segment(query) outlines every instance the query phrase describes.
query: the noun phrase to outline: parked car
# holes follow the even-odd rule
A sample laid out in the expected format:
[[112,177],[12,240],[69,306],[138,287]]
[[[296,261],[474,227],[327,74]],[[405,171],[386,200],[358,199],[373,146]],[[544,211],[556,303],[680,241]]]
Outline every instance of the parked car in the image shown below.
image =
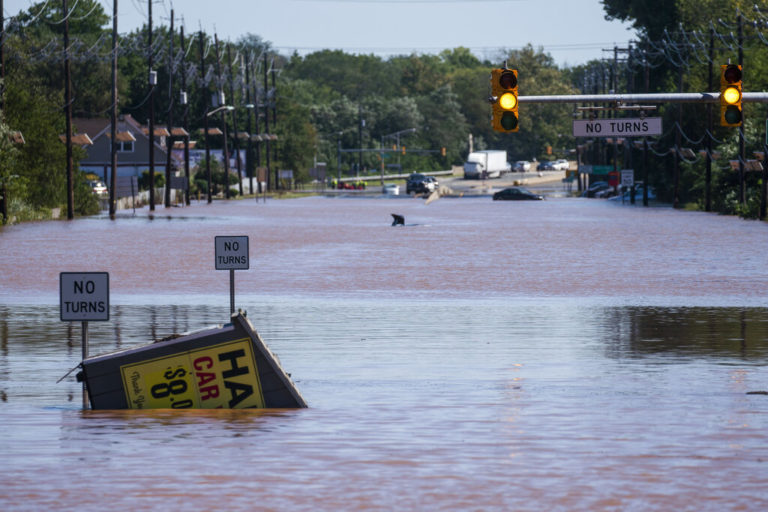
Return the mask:
[[607,190],[612,190],[612,187],[605,181],[598,181],[591,184],[590,185],[587,190],[583,192],[582,196],[590,198],[600,197],[596,195],[602,193]]
[[514,164],[513,168],[515,172],[526,172],[530,170],[531,168],[531,163],[527,161],[518,161]]
[[525,188],[521,187],[509,187],[511,188],[506,188],[493,194],[493,200],[544,200],[543,196],[531,192]]
[[102,195],[106,194],[108,190],[106,186],[103,181],[97,180],[89,180],[88,183],[94,193],[98,195]]
[[570,166],[568,161],[564,159],[558,159],[558,160],[553,161],[552,166],[554,170],[568,170]]
[[406,194],[417,193],[430,193],[437,189],[438,183],[434,177],[418,173],[413,173],[408,178],[406,184]]

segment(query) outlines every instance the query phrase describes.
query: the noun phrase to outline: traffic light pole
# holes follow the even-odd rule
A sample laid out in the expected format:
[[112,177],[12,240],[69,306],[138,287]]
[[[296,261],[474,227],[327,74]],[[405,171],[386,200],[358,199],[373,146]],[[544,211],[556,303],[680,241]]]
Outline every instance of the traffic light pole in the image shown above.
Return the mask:
[[[518,100],[520,104],[549,103],[614,103],[618,105],[625,105],[639,103],[719,103],[720,92],[703,93],[673,93],[617,94],[569,95],[534,96],[519,96]],[[743,92],[742,103],[768,103],[768,92]]]

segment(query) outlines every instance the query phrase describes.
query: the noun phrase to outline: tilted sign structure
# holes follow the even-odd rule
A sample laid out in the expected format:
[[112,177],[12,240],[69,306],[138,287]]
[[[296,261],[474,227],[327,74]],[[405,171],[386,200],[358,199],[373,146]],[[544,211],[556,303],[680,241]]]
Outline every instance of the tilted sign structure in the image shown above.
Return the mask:
[[267,408],[305,408],[307,404],[285,371],[241,311],[231,316],[231,323],[130,349],[85,359],[81,377],[86,382],[92,409],[112,409]]

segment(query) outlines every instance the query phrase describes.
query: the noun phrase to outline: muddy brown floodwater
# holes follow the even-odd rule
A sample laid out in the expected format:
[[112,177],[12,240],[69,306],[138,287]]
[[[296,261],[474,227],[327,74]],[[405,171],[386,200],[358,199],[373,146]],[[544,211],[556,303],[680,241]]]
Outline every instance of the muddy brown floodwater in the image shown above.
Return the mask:
[[[710,214],[628,206],[600,200],[552,198],[539,202],[494,202],[488,197],[443,198],[430,204],[403,196],[390,198],[313,197],[260,203],[244,200],[123,214],[115,222],[103,217],[0,227],[0,510],[136,509],[215,510],[768,510],[768,262],[767,224]],[[110,321],[89,323],[91,355],[134,346],[172,334],[228,321],[229,274],[214,269],[214,236],[247,235],[250,241],[250,270],[236,271],[236,301],[293,378],[310,407],[304,410],[220,411],[82,411],[79,385],[72,376],[55,382],[80,361],[80,324],[59,322],[59,272],[109,271],[111,300]],[[391,227],[391,212],[405,216],[405,226]]]

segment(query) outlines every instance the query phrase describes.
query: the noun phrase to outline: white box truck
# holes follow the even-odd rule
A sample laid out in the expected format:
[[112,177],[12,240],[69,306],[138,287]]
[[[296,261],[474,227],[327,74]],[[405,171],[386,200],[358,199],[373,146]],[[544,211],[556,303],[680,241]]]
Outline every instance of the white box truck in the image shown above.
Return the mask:
[[505,150],[485,150],[472,152],[468,155],[467,162],[464,163],[464,175],[465,179],[478,179],[483,178],[483,172],[487,172],[485,177],[490,178],[499,178],[502,174],[510,171],[511,167],[507,161],[507,155]]

